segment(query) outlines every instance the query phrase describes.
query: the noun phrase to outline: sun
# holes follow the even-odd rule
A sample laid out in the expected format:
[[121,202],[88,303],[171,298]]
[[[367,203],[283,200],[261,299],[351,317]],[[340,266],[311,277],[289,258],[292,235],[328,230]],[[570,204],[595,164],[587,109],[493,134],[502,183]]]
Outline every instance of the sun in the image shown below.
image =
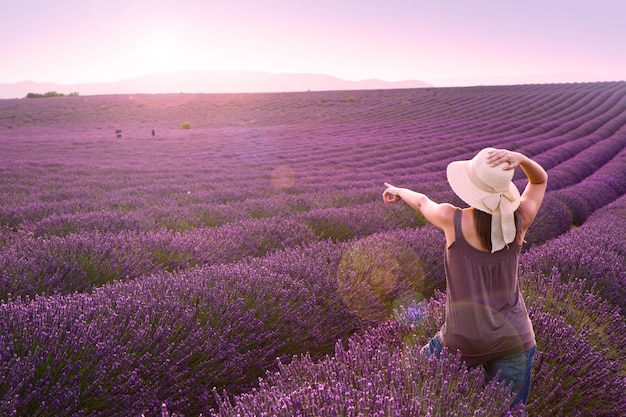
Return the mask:
[[147,52],[151,62],[152,62],[158,65],[165,65],[169,63],[172,59],[173,55],[173,49],[171,44],[158,41],[154,43],[151,43]]
[[136,62],[139,72],[146,74],[165,72],[179,69],[181,61],[181,55],[185,47],[184,42],[173,34],[152,34],[141,37],[137,42],[135,50],[137,58]]

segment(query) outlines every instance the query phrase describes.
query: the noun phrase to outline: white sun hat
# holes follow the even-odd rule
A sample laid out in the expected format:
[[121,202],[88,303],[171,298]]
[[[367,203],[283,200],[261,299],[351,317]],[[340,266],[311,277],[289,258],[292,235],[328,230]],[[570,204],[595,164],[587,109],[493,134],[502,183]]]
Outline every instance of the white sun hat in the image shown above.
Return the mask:
[[447,177],[452,190],[466,203],[474,208],[492,215],[491,239],[492,245],[492,253],[502,249],[514,240],[516,235],[514,212],[520,205],[520,192],[512,181],[514,169],[504,170],[505,163],[493,167],[487,162],[488,152],[496,150],[492,148],[485,148],[470,160],[456,161],[449,164],[447,168]]

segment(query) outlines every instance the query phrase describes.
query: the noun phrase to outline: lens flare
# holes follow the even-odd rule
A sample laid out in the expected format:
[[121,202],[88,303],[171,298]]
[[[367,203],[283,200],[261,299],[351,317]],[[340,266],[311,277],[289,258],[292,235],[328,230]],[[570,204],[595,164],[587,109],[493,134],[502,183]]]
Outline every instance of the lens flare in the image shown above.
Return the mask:
[[407,292],[394,300],[393,305],[393,315],[395,320],[402,325],[409,328],[414,328],[423,322],[427,314],[427,299],[421,294],[417,292]]
[[284,190],[291,188],[294,184],[296,179],[294,170],[290,167],[285,165],[281,165],[276,167],[271,171],[270,176],[271,183],[277,188]]
[[[380,322],[388,320],[394,317],[394,311],[404,308],[414,310],[424,286],[424,273],[421,261],[414,250],[406,243],[381,235],[373,235],[358,241],[346,250],[342,258],[340,267],[338,271],[338,282],[339,292],[347,307],[354,313],[366,319]],[[419,315],[417,311],[412,311],[412,315]]]

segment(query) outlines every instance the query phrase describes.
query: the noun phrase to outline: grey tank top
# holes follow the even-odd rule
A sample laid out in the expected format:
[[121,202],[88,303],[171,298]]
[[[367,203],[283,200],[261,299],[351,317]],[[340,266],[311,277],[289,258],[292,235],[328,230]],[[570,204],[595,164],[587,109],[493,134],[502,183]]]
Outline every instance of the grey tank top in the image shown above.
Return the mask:
[[445,264],[447,301],[445,311],[445,322],[441,330],[441,343],[453,352],[459,349],[462,360],[469,362],[479,362],[523,352],[535,345],[535,334],[519,287],[518,276],[518,268],[521,244],[515,241],[503,249],[494,253],[481,251],[470,245],[464,238],[461,225],[462,211],[457,209],[454,215],[455,241],[445,250]]

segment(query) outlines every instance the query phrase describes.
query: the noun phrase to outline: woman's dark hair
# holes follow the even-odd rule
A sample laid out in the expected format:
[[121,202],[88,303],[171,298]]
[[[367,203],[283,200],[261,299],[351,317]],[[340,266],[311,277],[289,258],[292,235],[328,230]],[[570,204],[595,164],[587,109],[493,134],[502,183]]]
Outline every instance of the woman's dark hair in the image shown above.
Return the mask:
[[[473,216],[476,229],[478,236],[482,245],[490,251],[492,250],[491,237],[491,229],[492,215],[474,208],[473,212]],[[514,216],[515,219],[516,235],[515,239],[519,242],[521,230],[521,217],[516,213]]]

